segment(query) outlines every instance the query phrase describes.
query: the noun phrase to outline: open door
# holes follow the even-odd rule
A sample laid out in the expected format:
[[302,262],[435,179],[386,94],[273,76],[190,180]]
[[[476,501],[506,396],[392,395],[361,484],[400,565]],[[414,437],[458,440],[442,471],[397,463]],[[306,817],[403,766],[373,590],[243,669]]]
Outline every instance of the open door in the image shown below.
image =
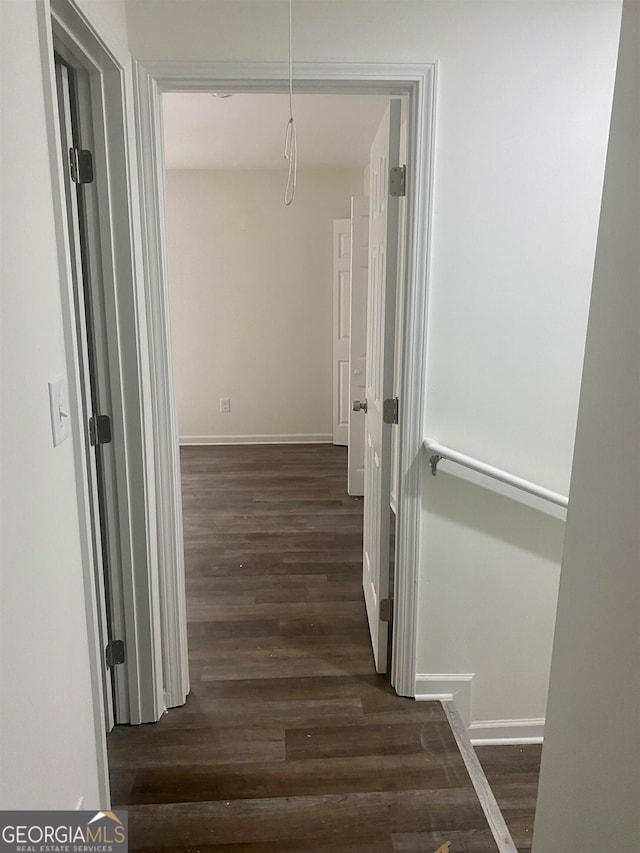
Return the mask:
[[[349,349],[350,385],[349,400],[360,400],[366,398],[366,353],[369,229],[369,197],[359,196],[351,199],[351,295]],[[365,428],[363,415],[350,408],[349,417],[348,450],[348,494],[352,496],[364,496],[364,486]]]
[[350,404],[349,387],[349,344],[350,322],[351,266],[351,225],[349,219],[334,220],[333,235],[333,444],[338,445],[348,445],[348,433]]
[[384,399],[391,400],[393,392],[399,199],[390,193],[390,169],[399,166],[401,115],[401,100],[392,99],[371,145],[370,182],[369,256],[366,364],[366,401],[354,401],[354,407],[365,411],[365,484],[363,550],[363,586],[376,670],[386,673],[389,624],[389,597],[390,487],[392,461],[391,444],[391,423],[385,423]]

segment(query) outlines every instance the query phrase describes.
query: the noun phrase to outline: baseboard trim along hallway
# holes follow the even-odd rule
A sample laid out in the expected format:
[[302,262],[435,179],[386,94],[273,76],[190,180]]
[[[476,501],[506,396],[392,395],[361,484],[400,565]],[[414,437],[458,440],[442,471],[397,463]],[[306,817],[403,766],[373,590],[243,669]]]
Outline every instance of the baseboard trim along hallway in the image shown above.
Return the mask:
[[468,732],[471,743],[475,746],[486,745],[512,745],[543,744],[544,738],[545,718],[538,719],[527,719],[474,721],[468,728]]
[[417,674],[415,682],[415,700],[420,701],[445,701],[452,702],[466,729],[473,746],[484,745],[496,745],[541,744],[544,739],[545,718],[490,720],[473,720],[472,692],[474,675],[467,673],[454,673],[452,674]]

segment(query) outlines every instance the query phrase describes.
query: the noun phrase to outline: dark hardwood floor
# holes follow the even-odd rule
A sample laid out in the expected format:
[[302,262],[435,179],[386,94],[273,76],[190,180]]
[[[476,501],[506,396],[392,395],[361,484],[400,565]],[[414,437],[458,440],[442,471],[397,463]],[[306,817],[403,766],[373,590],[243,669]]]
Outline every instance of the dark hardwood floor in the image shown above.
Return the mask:
[[524,853],[531,850],[533,830],[542,749],[541,745],[533,745],[479,746],[475,748],[484,772],[519,852]]
[[[387,680],[374,672],[361,588],[362,501],[346,495],[346,449],[324,445],[185,448],[181,451],[192,693],[184,707],[171,710],[158,724],[135,727],[118,726],[108,737],[113,805],[129,808],[130,850],[169,853],[276,853],[432,853],[450,840],[450,853],[495,853],[496,847],[440,704],[398,698]],[[478,752],[504,801],[506,818],[527,851],[534,813],[530,795],[537,780],[535,757],[484,750]]]

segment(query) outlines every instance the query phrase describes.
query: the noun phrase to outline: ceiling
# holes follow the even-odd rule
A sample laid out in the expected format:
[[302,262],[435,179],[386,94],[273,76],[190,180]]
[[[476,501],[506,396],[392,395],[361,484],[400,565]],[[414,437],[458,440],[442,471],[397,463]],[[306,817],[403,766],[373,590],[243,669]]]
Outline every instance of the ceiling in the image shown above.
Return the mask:
[[[237,94],[224,98],[206,93],[169,93],[163,95],[165,162],[168,169],[282,169],[285,131],[289,116],[289,95],[277,94]],[[294,95],[293,103],[296,122],[299,169],[363,167],[368,163],[370,145],[388,101],[387,97],[363,95]]]

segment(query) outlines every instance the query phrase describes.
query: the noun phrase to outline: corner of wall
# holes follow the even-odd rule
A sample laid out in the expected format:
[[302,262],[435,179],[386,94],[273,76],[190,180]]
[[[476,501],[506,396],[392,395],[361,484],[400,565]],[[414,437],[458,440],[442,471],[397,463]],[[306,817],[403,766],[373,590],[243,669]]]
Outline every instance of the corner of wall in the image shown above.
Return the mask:
[[420,701],[449,701],[453,703],[465,726],[472,745],[497,745],[543,743],[545,718],[488,720],[475,720],[473,714],[473,682],[476,674],[462,673],[453,674],[417,674],[415,682],[415,700]]
[[462,720],[468,729],[471,723],[472,705],[471,697],[474,674],[456,673],[454,674],[417,674],[415,684],[415,700],[420,701],[452,701],[455,705]]

